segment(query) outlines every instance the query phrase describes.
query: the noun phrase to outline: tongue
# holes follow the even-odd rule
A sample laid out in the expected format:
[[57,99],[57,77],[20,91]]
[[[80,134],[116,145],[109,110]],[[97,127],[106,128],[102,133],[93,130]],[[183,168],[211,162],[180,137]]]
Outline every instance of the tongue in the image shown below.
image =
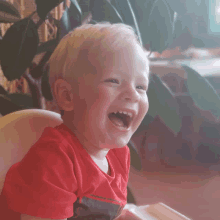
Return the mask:
[[111,114],[109,117],[109,118],[114,125],[115,123],[115,125],[120,127],[124,127],[124,123],[123,123],[122,119],[119,118],[114,115]]

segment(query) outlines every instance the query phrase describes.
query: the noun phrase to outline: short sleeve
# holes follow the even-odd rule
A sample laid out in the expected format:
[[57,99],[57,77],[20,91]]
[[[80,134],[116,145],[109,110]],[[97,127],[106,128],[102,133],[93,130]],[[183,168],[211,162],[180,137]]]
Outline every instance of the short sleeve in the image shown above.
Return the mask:
[[33,216],[44,218],[61,219],[73,216],[73,204],[76,200],[76,196],[75,193],[77,189],[77,181],[74,174],[73,163],[68,155],[68,148],[61,143],[39,143],[37,142],[29,151],[23,159],[22,161],[12,166],[7,173],[4,185],[3,192],[9,208],[16,212],[27,214]]

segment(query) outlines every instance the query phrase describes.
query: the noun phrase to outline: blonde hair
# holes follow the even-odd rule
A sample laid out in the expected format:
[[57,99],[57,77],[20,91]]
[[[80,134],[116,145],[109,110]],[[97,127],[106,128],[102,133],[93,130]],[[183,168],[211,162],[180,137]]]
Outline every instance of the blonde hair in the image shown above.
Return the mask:
[[141,46],[139,42],[136,34],[132,27],[128,25],[120,23],[112,24],[108,22],[101,22],[96,24],[85,24],[78,27],[63,37],[51,56],[48,62],[50,71],[49,80],[52,92],[54,83],[57,79],[63,79],[70,83],[80,75],[77,74],[81,74],[81,76],[89,71],[92,73],[99,71],[98,68],[105,65],[104,62],[100,62],[100,57],[103,57],[114,48],[116,50],[127,45],[132,43],[137,44]]

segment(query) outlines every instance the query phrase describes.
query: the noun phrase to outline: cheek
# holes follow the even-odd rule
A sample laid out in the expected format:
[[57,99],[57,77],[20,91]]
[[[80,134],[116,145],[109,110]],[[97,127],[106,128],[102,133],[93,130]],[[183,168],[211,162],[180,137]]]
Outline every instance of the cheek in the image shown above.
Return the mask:
[[96,106],[99,106],[100,110],[107,110],[111,103],[114,101],[116,94],[115,94],[110,90],[112,89],[104,88],[100,88],[98,92],[96,103]]
[[148,98],[147,98],[143,100],[140,106],[140,112],[143,119],[144,117],[148,111],[149,109],[149,105]]
[[145,104],[145,114],[148,112],[149,108],[149,103],[148,98]]

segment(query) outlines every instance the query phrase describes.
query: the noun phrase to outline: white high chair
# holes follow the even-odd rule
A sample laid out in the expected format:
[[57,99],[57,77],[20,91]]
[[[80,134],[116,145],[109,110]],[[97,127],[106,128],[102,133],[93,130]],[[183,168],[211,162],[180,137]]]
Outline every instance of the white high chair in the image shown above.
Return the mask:
[[55,127],[63,122],[60,114],[51,111],[38,109],[30,109],[26,110],[23,110],[11,113],[0,118],[0,195],[4,184],[6,174],[10,167],[14,164],[20,161],[28,151],[33,144],[39,139],[45,127]]

